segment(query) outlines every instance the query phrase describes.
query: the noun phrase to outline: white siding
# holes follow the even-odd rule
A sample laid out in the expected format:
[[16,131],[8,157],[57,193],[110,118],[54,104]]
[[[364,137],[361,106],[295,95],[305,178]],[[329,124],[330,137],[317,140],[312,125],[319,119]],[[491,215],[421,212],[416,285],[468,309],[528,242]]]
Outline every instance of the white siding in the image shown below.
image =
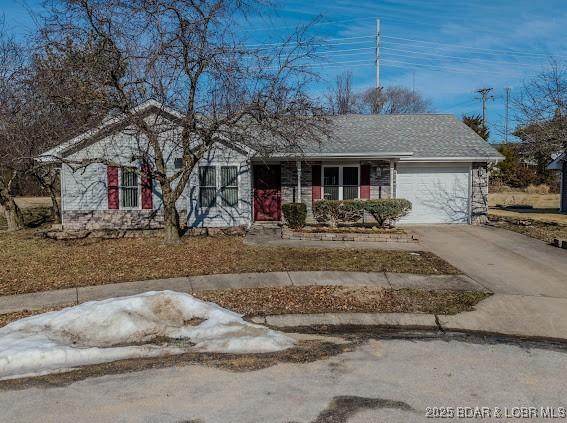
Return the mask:
[[[190,177],[188,199],[188,225],[194,227],[225,227],[247,225],[251,223],[251,179],[250,165],[246,155],[231,149],[219,147],[210,151],[208,155],[200,161]],[[199,181],[198,166],[238,166],[238,185],[239,203],[237,207],[222,207],[217,200],[217,207],[211,208],[201,208],[199,202]],[[219,184],[217,175],[217,185]]]
[[99,164],[93,164],[84,169],[79,170],[74,172],[68,165],[63,165],[61,170],[62,202],[62,208],[64,211],[75,210],[105,210],[108,208],[107,193],[107,179],[106,166]]
[[469,209],[470,189],[470,163],[465,163],[398,163],[396,178],[396,198],[403,198],[412,202],[412,211],[405,217],[401,219],[400,223],[468,223],[470,213]]
[[[209,210],[198,208],[198,176],[197,169],[191,176],[188,186],[177,202],[178,211],[187,213],[188,225],[193,226],[215,227],[245,225],[249,224],[251,216],[250,196],[250,170],[245,154],[224,147],[215,149],[201,162],[211,165],[236,165],[239,169],[239,193],[240,199],[238,207],[229,209],[218,208]],[[108,209],[107,190],[107,173],[105,165],[93,164],[75,171],[69,166],[63,164],[61,173],[62,197],[62,211],[92,211]],[[118,133],[102,138],[70,155],[68,159],[74,161],[89,159],[106,158],[123,165],[141,165],[131,159],[142,148],[146,148],[147,142],[132,130],[126,128]],[[162,148],[167,159],[168,174],[172,175],[175,171],[174,162],[181,154],[173,141],[179,136],[178,129],[173,129],[162,135]],[[158,183],[154,180],[153,189],[153,201],[154,209],[158,210],[162,208],[161,190]]]

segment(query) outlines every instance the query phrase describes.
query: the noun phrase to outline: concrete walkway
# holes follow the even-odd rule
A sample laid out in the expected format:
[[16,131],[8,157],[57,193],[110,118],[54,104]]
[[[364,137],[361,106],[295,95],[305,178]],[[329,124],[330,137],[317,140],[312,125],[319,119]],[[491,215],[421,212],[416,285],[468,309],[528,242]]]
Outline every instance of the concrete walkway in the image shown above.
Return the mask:
[[409,288],[463,290],[485,290],[466,275],[422,275],[382,272],[349,272],[319,271],[317,272],[282,272],[260,273],[224,274],[139,281],[56,290],[18,295],[0,296],[0,315],[23,310],[30,310],[63,305],[70,305],[89,301],[137,294],[154,290],[171,290],[190,293],[207,290],[237,288],[248,288],[321,285],[366,286],[386,288]]

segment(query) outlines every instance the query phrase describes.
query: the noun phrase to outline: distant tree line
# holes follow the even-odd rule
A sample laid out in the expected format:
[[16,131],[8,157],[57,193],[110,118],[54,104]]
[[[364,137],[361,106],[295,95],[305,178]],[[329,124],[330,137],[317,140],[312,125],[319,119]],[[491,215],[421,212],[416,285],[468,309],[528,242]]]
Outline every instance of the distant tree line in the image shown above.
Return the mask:
[[340,115],[349,114],[400,114],[425,113],[432,112],[431,101],[425,98],[419,93],[411,89],[400,86],[393,86],[382,88],[369,88],[361,90],[355,90],[352,85],[352,74],[349,70],[338,75],[334,85],[329,88],[325,96],[325,103],[330,114]]

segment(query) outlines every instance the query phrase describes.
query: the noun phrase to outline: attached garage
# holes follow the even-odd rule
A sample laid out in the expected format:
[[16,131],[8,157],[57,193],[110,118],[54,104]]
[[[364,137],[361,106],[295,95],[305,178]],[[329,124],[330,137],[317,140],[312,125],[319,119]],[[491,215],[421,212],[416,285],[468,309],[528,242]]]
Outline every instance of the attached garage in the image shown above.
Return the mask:
[[471,163],[408,163],[398,162],[396,176],[396,197],[408,199],[412,204],[412,212],[402,219],[401,223],[416,224],[446,223],[468,223],[470,219],[470,187]]

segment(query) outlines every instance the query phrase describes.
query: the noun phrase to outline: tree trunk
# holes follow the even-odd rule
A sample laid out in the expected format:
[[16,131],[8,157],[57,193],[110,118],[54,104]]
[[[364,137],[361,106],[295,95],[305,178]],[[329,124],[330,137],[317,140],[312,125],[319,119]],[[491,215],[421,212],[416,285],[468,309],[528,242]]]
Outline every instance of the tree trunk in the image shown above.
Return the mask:
[[177,244],[181,242],[181,230],[180,226],[179,215],[175,205],[167,204],[164,197],[164,243],[169,244]]
[[56,187],[59,183],[59,179],[57,176],[57,170],[52,167],[50,168],[37,168],[33,174],[41,186],[44,190],[48,191],[51,201],[51,211],[53,220],[55,224],[59,224],[62,222],[60,204],[57,198],[58,191]]
[[24,219],[21,210],[15,202],[12,196],[11,196],[6,192],[2,192],[0,195],[0,204],[4,210],[4,215],[7,221],[8,231],[14,231],[22,229],[24,226]]
[[62,222],[61,211],[59,202],[57,198],[57,193],[53,186],[48,186],[48,189],[51,201],[51,206],[52,216],[55,224],[61,224]]

